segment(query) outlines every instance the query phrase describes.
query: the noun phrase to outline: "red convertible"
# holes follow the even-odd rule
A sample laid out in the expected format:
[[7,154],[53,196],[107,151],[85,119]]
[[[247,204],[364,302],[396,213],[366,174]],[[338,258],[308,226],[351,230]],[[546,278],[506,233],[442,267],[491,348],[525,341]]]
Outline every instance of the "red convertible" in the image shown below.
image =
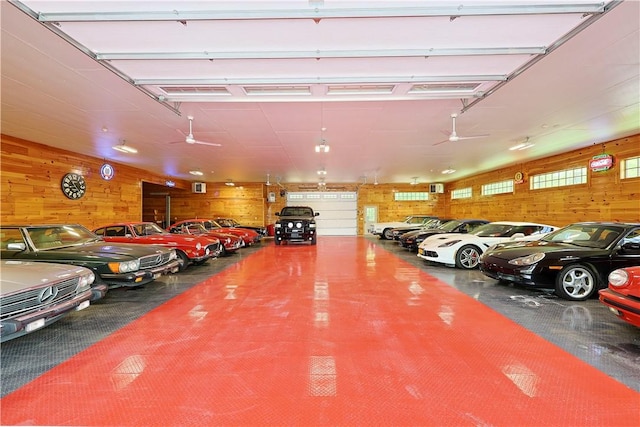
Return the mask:
[[609,284],[607,289],[603,289],[599,291],[599,300],[610,308],[610,310],[623,320],[637,327],[640,327],[640,266],[636,266],[615,270],[609,274]]
[[190,264],[198,265],[203,264],[211,258],[217,257],[221,252],[222,246],[219,240],[211,236],[192,236],[178,235],[167,232],[154,223],[150,222],[131,222],[129,223],[117,223],[97,228],[92,231],[108,242],[129,243],[156,245],[173,248],[181,261],[180,271],[182,271]]
[[196,223],[202,224],[208,231],[212,231],[235,235],[235,236],[240,237],[247,246],[260,241],[261,236],[256,231],[248,229],[231,227],[224,227],[214,220],[208,219],[189,219],[176,222],[170,227],[178,227],[184,225],[190,225]]
[[177,225],[174,225],[167,230],[171,233],[194,235],[201,235],[208,236],[219,239],[221,243],[221,255],[225,256],[235,252],[240,248],[244,246],[243,240],[237,236],[220,232],[207,230],[202,224],[198,223],[189,224],[183,223]]

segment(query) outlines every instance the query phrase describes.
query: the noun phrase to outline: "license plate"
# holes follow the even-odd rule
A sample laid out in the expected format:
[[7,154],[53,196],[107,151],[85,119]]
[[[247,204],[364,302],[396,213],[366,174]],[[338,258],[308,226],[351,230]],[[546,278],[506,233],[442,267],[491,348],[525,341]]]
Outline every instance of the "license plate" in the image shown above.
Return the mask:
[[79,311],[84,309],[90,306],[90,301],[86,300],[88,301],[84,301],[77,306],[76,310]]
[[25,329],[28,333],[29,332],[36,330],[45,326],[45,319],[39,319],[37,320],[32,322],[26,325]]

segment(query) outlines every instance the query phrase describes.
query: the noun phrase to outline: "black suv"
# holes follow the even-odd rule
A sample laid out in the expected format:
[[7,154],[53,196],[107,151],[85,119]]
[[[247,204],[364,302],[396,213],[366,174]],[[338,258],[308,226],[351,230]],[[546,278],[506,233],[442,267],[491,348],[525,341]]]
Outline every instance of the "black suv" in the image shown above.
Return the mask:
[[316,225],[315,218],[320,213],[315,213],[311,207],[303,206],[288,206],[283,208],[280,212],[275,215],[279,217],[275,224],[275,244],[280,245],[283,241],[292,242],[308,242],[312,245],[316,245]]

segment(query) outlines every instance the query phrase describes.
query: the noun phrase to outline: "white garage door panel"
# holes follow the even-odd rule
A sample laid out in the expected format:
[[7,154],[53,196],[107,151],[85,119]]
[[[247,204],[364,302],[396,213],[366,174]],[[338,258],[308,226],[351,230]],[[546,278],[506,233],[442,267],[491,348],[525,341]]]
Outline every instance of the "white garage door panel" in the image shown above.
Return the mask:
[[326,236],[333,235],[338,236],[353,235],[357,235],[357,193],[353,192],[330,193],[324,192],[294,192],[292,193],[287,193],[287,205],[291,206],[298,205],[310,206],[316,212],[320,214],[316,219],[318,236]]

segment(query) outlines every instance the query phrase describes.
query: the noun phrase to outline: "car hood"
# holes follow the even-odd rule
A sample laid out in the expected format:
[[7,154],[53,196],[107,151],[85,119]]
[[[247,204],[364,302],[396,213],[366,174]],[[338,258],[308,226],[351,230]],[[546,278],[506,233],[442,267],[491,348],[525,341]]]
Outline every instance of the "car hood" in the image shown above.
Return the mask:
[[279,216],[279,221],[284,221],[301,220],[312,221],[316,218],[315,217],[303,216]]
[[2,268],[1,287],[3,296],[8,294],[28,288],[36,286],[46,286],[47,283],[54,283],[77,275],[90,273],[90,270],[83,267],[65,264],[45,263],[4,260],[1,264]]
[[533,241],[522,245],[507,247],[500,247],[492,250],[486,255],[500,259],[509,260],[537,253],[545,253],[545,259],[564,259],[581,258],[591,256],[595,256],[609,253],[604,249],[577,246],[572,244],[559,242]]
[[150,246],[137,244],[121,243],[113,243],[101,241],[97,241],[80,245],[68,246],[54,249],[39,251],[37,258],[42,259],[78,260],[87,259],[115,261],[124,261],[164,252],[169,249],[154,246]]

